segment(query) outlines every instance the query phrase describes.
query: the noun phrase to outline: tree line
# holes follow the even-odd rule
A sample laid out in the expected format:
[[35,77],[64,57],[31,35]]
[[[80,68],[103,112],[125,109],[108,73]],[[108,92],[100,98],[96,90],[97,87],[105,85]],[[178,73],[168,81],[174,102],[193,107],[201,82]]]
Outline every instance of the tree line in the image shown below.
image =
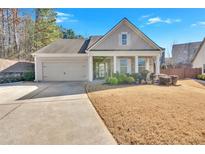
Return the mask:
[[57,14],[54,9],[33,9],[29,10],[13,8],[9,9],[4,8],[0,8],[0,58],[17,59],[33,60],[31,54],[39,49],[60,38],[68,39],[79,38],[84,38],[80,35],[76,35],[72,29],[67,29],[60,26],[56,23]]

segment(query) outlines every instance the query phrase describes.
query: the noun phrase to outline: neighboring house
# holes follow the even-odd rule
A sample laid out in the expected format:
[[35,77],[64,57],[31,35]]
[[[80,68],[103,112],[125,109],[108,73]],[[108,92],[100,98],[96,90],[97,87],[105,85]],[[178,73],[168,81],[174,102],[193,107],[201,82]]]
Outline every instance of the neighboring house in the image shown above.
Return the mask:
[[193,68],[202,68],[202,74],[205,74],[205,37],[197,51],[196,52],[192,60]]
[[172,47],[172,61],[173,65],[178,66],[187,66],[191,67],[191,62],[193,58],[201,43],[202,42],[189,42],[191,43],[178,44],[174,44]]
[[142,71],[146,69],[157,74],[161,73],[160,72],[160,59],[161,55],[164,51],[164,48],[162,48],[155,43],[149,38],[127,19],[123,18],[121,21],[103,36],[91,36],[88,40],[82,39],[62,39],[58,40],[43,48],[33,54],[35,58],[35,81],[84,81],[88,80],[91,81],[100,79],[104,79],[105,77],[117,72],[124,73],[137,73]]
[[31,72],[29,71],[34,72],[34,64],[33,62],[23,61],[14,60],[4,59],[0,58],[0,74],[9,73],[16,73]]

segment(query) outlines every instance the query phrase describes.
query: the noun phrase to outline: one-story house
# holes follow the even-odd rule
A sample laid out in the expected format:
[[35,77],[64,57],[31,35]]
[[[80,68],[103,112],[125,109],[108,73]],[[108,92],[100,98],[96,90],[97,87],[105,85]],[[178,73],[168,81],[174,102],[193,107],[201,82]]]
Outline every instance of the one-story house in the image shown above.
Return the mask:
[[38,81],[91,81],[100,79],[104,79],[105,77],[117,72],[122,73],[137,73],[142,71],[146,69],[157,74],[161,73],[160,72],[160,58],[165,49],[158,45],[147,36],[126,18],[124,18],[103,36],[92,36],[88,39],[61,39],[54,42],[34,53],[35,65],[35,80]]
[[204,39],[200,45],[200,46],[196,52],[192,60],[193,69],[194,68],[202,68],[202,74],[205,74],[205,37]]

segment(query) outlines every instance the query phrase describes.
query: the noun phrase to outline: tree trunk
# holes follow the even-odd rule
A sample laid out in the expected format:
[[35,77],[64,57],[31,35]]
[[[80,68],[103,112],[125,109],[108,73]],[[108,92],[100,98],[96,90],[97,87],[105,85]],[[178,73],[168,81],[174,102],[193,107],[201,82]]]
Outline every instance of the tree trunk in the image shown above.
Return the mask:
[[14,46],[14,52],[19,54],[19,50],[18,39],[17,31],[18,19],[18,10],[16,9],[12,9],[13,24],[13,32]]
[[3,57],[4,56],[5,48],[5,31],[4,16],[4,9],[2,9],[4,8],[0,9],[1,13],[0,11],[1,15],[1,48],[0,57]]
[[6,16],[7,20],[7,24],[8,36],[7,34],[8,42],[7,53],[5,53],[5,57],[6,57],[11,54],[9,53],[12,52],[11,49],[11,21],[10,20],[11,16],[9,12],[9,9],[6,9],[6,14],[7,18]]

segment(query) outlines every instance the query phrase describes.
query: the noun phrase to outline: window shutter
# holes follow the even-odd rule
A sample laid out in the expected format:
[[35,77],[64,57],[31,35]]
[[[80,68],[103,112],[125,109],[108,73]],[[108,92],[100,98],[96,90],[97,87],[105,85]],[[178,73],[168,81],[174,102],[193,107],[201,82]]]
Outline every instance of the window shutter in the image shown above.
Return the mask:
[[127,33],[127,45],[130,45],[131,43],[131,37],[130,33]]
[[122,45],[122,41],[121,43],[122,38],[120,37],[122,37],[121,32],[118,36],[118,39],[119,45]]

